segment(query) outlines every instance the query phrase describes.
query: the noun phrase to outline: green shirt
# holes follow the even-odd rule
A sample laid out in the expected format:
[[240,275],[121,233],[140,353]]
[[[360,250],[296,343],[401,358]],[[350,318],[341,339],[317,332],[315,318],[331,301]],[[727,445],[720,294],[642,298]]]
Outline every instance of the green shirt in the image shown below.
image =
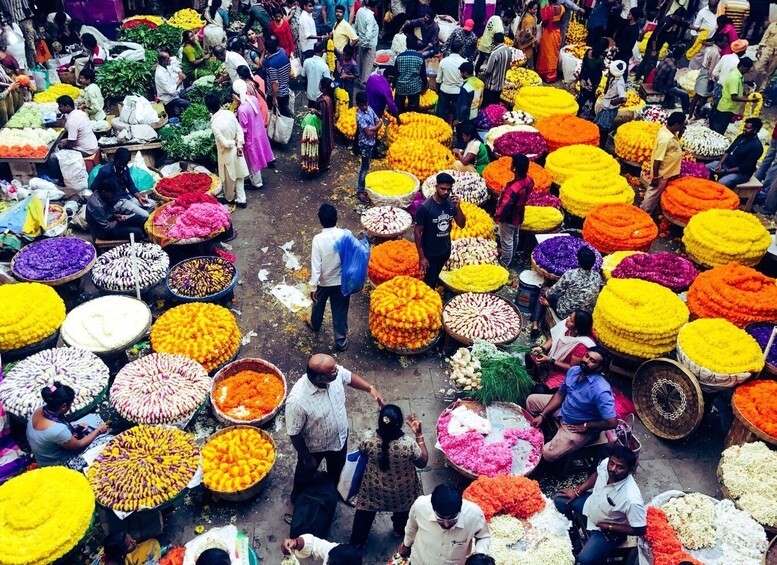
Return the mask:
[[717,106],[717,110],[721,112],[726,112],[739,113],[742,108],[742,103],[731,100],[732,95],[742,96],[744,92],[743,74],[736,68],[729,72],[723,83],[722,96]]

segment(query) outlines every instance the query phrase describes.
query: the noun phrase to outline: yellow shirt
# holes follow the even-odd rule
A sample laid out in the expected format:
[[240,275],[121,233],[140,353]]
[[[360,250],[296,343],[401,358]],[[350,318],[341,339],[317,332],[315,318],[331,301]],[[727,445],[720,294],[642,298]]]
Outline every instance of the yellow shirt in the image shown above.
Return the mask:
[[332,39],[336,50],[342,52],[344,48],[350,41],[358,39],[358,36],[351,26],[347,21],[344,20],[334,26]]
[[657,176],[667,179],[679,175],[681,168],[682,154],[682,150],[678,139],[666,126],[662,126],[658,132],[653,150],[652,161],[662,161]]

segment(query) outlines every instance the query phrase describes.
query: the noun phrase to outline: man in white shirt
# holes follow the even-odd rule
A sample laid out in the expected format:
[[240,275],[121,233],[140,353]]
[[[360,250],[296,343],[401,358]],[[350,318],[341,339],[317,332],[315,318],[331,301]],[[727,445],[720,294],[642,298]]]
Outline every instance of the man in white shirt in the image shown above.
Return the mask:
[[205,97],[205,104],[211,114],[211,127],[216,143],[218,166],[218,175],[222,182],[225,203],[234,204],[238,207],[247,208],[247,203],[244,185],[249,172],[243,149],[245,142],[244,132],[233,112],[220,108],[220,100],[218,95],[211,94]]
[[695,38],[701,30],[705,29],[708,31],[707,36],[707,40],[711,40],[714,35],[717,28],[717,0],[713,0],[710,4],[699,9],[693,22],[689,29],[691,36]]
[[314,55],[314,47],[317,41],[327,36],[318,36],[315,21],[312,14],[314,8],[314,4],[313,0],[305,0],[302,7],[302,11],[299,17],[299,47],[304,60]]
[[99,148],[96,137],[92,129],[88,115],[83,111],[75,108],[75,103],[70,96],[64,95],[57,99],[58,108],[61,113],[66,116],[65,128],[68,135],[58,144],[58,149],[70,149],[78,151],[85,156],[93,155]]
[[432,494],[419,497],[411,507],[403,541],[398,550],[399,554],[404,557],[411,556],[411,562],[415,565],[458,565],[464,562],[467,556],[474,551],[486,553],[490,544],[491,535],[483,512],[476,504],[462,499],[458,491],[451,485],[443,484],[436,487]]
[[574,513],[583,514],[587,519],[588,540],[578,556],[576,563],[580,565],[598,565],[605,562],[615,549],[621,545],[627,536],[643,536],[646,530],[646,510],[640,490],[632,474],[637,464],[637,457],[631,450],[623,446],[618,445],[611,448],[609,458],[603,460],[598,466],[596,471],[580,486],[561,490],[554,497],[554,502],[558,510],[572,520]]
[[190,104],[191,102],[179,96],[185,76],[177,63],[171,56],[170,52],[166,49],[158,49],[158,64],[155,71],[155,86],[158,98],[162,102],[169,117],[178,117]]
[[454,41],[451,45],[451,53],[439,62],[438,79],[440,83],[439,92],[439,97],[436,110],[436,115],[442,118],[450,123],[450,116],[454,111],[457,100],[464,80],[459,69],[460,66],[468,60],[459,54],[464,44],[459,41]]
[[364,86],[372,73],[376,56],[376,50],[378,39],[379,30],[375,15],[371,8],[374,4],[374,0],[365,0],[356,14],[354,28],[359,38],[358,49],[358,60],[360,79],[360,86]]
[[[227,50],[222,46],[215,46],[212,51],[216,58],[223,63],[227,71],[230,83],[232,83],[238,78],[237,68],[243,66],[250,67],[244,57],[234,50]],[[233,45],[232,49],[238,49],[242,48],[242,43],[237,43]]]
[[322,561],[324,565],[362,565],[362,555],[360,550],[354,546],[346,544],[338,544],[321,539],[310,534],[304,534],[296,538],[285,539],[281,544],[281,550],[284,555],[293,555],[299,558],[311,558]]
[[301,75],[307,79],[306,94],[310,108],[314,107],[316,102],[321,95],[320,84],[322,78],[332,78],[328,65],[324,57],[324,52],[327,45],[322,41],[315,44],[314,51],[314,56],[307,58],[303,64]]

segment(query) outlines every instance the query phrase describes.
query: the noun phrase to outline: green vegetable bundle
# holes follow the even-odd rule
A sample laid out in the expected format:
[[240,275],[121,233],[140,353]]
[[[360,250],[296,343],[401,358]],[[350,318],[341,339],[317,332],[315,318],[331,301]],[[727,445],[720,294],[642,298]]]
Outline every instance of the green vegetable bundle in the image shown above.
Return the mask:
[[193,87],[185,93],[184,98],[195,104],[204,104],[205,98],[212,93],[218,95],[222,104],[232,100],[232,89],[229,82],[225,85],[217,84],[214,76],[207,76],[199,79],[193,83]]
[[162,47],[168,49],[174,54],[180,49],[182,42],[182,29],[164,23],[155,28],[151,28],[144,24],[140,24],[134,27],[122,29],[120,35],[121,41],[128,41],[138,43],[142,45],[147,49],[156,49]]
[[506,347],[506,351],[499,350],[492,344],[478,340],[472,348],[472,355],[480,361],[481,369],[480,389],[467,393],[468,398],[478,401],[485,405],[498,401],[509,402],[524,406],[527,396],[531,394],[536,383],[526,371],[524,359],[524,355],[530,349],[522,346],[512,346]]
[[96,67],[96,82],[100,88],[105,98],[113,102],[119,102],[126,96],[132,94],[147,96],[153,84],[154,78],[154,72],[156,61],[154,52],[146,51],[146,61],[139,61],[120,59],[110,60]]
[[209,116],[206,120],[200,119],[194,120],[190,126],[167,125],[161,129],[160,136],[162,143],[162,148],[169,157],[176,160],[199,160],[217,162],[215,139],[210,129]]
[[181,124],[184,128],[191,128],[194,122],[199,120],[210,121],[210,114],[205,105],[197,103],[192,103],[187,109],[183,111],[180,118]]

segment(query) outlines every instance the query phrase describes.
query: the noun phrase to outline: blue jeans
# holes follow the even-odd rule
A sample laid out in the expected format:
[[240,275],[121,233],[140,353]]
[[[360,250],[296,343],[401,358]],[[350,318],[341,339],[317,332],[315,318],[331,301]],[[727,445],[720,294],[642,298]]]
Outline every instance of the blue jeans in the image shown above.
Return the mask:
[[[733,188],[740,184],[749,180],[751,176],[739,173],[726,173],[724,168],[723,171],[719,177],[717,182],[729,188]],[[707,164],[706,167],[712,176],[714,170],[720,163],[719,160]]]
[[359,172],[358,179],[357,192],[365,192],[366,188],[365,182],[366,176],[369,170],[373,150],[373,146],[366,146],[359,144],[359,151],[361,158],[361,166]]
[[777,157],[777,139],[771,139],[768,148],[767,152],[758,169],[755,174],[755,178],[762,182],[767,187],[771,185],[775,177],[777,177],[777,160],[774,159]]
[[[599,565],[606,562],[606,560],[613,552],[618,547],[622,544],[626,536],[622,534],[605,534],[598,530],[588,530],[589,538],[577,558],[576,565]],[[573,520],[575,513],[582,514],[585,501],[590,497],[591,493],[585,493],[570,504],[566,497],[559,495],[553,497],[554,503],[559,512],[565,515],[568,519]]]
[[689,103],[690,99],[688,93],[680,87],[673,86],[666,89],[664,93],[665,97],[664,108],[674,107],[675,102],[675,98],[679,98],[681,103],[682,111],[687,115],[689,111]]
[[439,96],[436,108],[435,114],[444,120],[448,121],[449,115],[455,112],[455,108],[458,98],[458,94],[449,94],[440,90],[438,94]]

